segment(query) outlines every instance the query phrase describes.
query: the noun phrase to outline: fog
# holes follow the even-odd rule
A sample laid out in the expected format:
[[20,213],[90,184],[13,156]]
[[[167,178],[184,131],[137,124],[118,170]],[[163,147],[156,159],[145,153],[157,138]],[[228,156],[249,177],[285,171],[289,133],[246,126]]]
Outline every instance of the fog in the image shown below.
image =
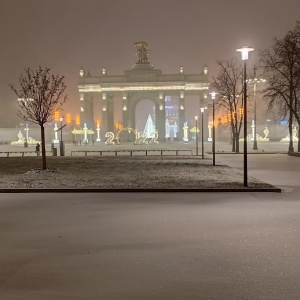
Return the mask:
[[[158,69],[162,69],[164,74],[178,73],[179,66],[183,66],[186,74],[200,73],[204,64],[208,65],[210,77],[217,73],[216,59],[229,59],[238,55],[235,50],[245,44],[250,45],[256,49],[248,64],[256,64],[259,50],[269,46],[275,36],[280,37],[295,25],[300,7],[299,0],[267,0],[261,1],[213,0],[209,1],[189,0],[184,1],[160,0],[147,1],[143,0],[86,0],[51,0],[3,0],[0,4],[0,34],[1,40],[0,99],[2,106],[0,113],[0,127],[16,127],[20,122],[16,115],[16,98],[9,87],[9,83],[17,84],[20,73],[27,67],[35,68],[39,65],[51,67],[53,72],[66,76],[67,91],[69,98],[64,110],[73,114],[79,113],[79,98],[77,86],[79,68],[82,66],[94,76],[100,75],[102,68],[106,66],[108,75],[123,74],[124,70],[129,69],[136,61],[134,42],[143,40],[148,42],[150,50],[149,61]],[[191,118],[193,109],[191,109],[187,119]],[[196,101],[190,100],[192,108]]]

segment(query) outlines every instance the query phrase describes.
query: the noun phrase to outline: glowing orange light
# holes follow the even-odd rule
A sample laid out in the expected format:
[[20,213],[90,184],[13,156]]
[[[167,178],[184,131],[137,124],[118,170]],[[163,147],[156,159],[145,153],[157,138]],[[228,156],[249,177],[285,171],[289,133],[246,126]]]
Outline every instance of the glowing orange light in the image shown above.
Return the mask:
[[57,123],[60,119],[60,112],[59,111],[55,111],[54,115],[54,119]]
[[80,125],[80,115],[76,115],[75,120],[76,125]]
[[96,122],[97,125],[100,125],[101,121],[100,123],[100,119],[97,119]]
[[66,123],[69,124],[71,123],[71,114],[69,113],[67,114],[66,115]]

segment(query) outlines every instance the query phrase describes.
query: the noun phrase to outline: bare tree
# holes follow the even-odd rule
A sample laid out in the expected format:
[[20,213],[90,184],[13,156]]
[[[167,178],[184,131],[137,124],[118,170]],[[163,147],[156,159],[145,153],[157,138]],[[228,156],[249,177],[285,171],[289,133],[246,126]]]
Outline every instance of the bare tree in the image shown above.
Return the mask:
[[45,68],[39,67],[38,70],[33,70],[29,68],[25,69],[25,72],[19,78],[19,89],[16,89],[11,83],[10,86],[18,98],[18,106],[19,104],[18,116],[24,120],[39,125],[41,130],[42,154],[42,169],[45,170],[47,166],[46,162],[45,139],[44,123],[53,121],[54,112],[60,109],[66,101],[67,97],[64,93],[66,88],[64,81],[64,76],[54,75],[50,74],[50,68]]
[[[293,118],[298,124],[298,129],[300,125],[300,23],[298,22],[294,29],[289,31],[282,39],[275,38],[271,46],[260,53],[260,60],[268,85],[264,91],[265,97],[268,101],[268,111],[276,111],[278,116],[284,118],[288,116],[289,122],[289,133],[290,139],[288,152],[294,152],[292,133],[293,127]],[[300,150],[300,139],[298,145],[298,153]]]
[[220,68],[220,70],[217,76],[213,78],[213,85],[217,90],[220,96],[218,102],[218,104],[226,109],[230,116],[230,123],[232,134],[232,152],[239,152],[239,138],[242,125],[243,118],[243,114],[238,113],[243,106],[243,100],[241,96],[242,92],[242,84],[243,70],[242,65],[235,60],[228,60],[226,61],[218,60],[217,63]]

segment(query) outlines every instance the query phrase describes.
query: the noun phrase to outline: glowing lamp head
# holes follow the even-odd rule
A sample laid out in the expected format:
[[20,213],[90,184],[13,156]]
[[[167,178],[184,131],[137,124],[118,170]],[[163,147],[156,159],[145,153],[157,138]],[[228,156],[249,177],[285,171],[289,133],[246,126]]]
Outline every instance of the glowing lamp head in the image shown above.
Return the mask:
[[195,120],[197,121],[198,120],[198,116],[195,116]]
[[241,48],[236,50],[236,51],[241,52],[242,58],[242,60],[248,60],[249,54],[249,52],[254,51],[254,48],[248,47],[249,46],[244,46]]
[[213,92],[210,93],[212,100],[215,100],[217,93],[213,91]]

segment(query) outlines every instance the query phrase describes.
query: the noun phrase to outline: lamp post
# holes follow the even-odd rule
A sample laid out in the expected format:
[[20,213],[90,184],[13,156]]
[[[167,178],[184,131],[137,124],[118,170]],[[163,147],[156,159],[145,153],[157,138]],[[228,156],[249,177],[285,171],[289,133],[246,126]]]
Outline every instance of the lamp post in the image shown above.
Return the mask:
[[195,135],[196,133],[196,156],[198,156],[198,116],[195,116],[195,120],[196,122],[195,126],[196,128],[195,133],[196,131]]
[[213,159],[213,164],[215,167],[215,98],[217,93],[216,92],[212,92],[209,94],[211,94],[213,109],[213,124],[212,126],[213,132],[212,136],[213,135],[212,145]]
[[63,118],[62,116],[60,119],[60,125],[61,125],[60,129],[61,133],[60,146],[60,156],[64,156],[64,148],[62,135],[62,131],[63,125],[62,126]]
[[201,143],[202,149],[201,154],[203,160],[204,158],[204,139],[203,124],[203,116],[205,108],[200,108],[201,114]]
[[247,83],[246,66],[247,68],[246,61],[247,61],[249,56],[249,52],[253,51],[254,49],[247,46],[243,46],[242,48],[236,50],[236,51],[241,52],[242,60],[244,61],[243,68],[243,81],[244,101],[243,105],[244,123],[244,186],[247,187],[248,185],[248,179],[247,152]]

